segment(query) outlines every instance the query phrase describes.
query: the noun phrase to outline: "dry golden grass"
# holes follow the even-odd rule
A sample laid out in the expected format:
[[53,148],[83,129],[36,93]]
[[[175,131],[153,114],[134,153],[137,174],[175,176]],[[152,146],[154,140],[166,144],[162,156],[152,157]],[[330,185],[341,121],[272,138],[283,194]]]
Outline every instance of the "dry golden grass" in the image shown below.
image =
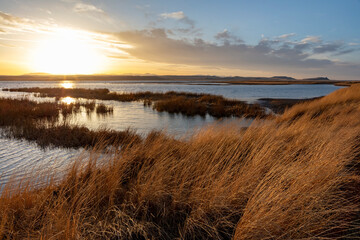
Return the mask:
[[150,133],[144,140],[111,154],[100,162],[96,163],[96,158],[91,158],[84,168],[76,162],[60,183],[49,181],[46,187],[35,189],[29,183],[27,188],[14,188],[10,183],[0,196],[0,236],[4,239],[212,239],[347,239],[360,237],[359,199],[360,115],[360,86],[352,86],[313,102],[297,105],[276,119],[263,122],[257,121],[247,130],[234,126],[207,128],[186,139],[177,140],[159,132]]

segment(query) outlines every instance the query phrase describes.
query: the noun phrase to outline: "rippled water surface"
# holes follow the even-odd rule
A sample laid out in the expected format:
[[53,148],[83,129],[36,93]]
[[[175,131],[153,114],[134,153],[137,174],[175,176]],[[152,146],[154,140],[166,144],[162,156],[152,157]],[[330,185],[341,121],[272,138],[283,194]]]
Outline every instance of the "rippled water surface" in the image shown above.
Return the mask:
[[[162,83],[135,81],[128,82],[124,81],[98,82],[99,81],[81,82],[68,81],[58,82],[31,81],[13,82],[0,82],[0,89],[7,88],[30,87],[57,87],[90,88],[107,88],[111,91],[122,92],[128,92],[151,91],[155,92],[178,91],[217,94],[229,98],[233,98],[253,102],[260,98],[309,98],[326,95],[340,87],[329,85],[243,85],[209,84],[199,83],[187,84],[179,82],[167,83]],[[219,124],[230,121],[235,121],[232,119],[225,119],[220,121],[210,116],[200,117],[201,116],[189,117],[164,113],[160,113],[153,111],[151,107],[144,107],[141,102],[128,102],[104,101],[96,100],[97,103],[103,103],[114,108],[113,114],[106,116],[100,116],[95,113],[88,115],[83,112],[67,120],[74,124],[80,124],[92,129],[105,128],[119,130],[123,130],[130,127],[136,130],[141,134],[145,134],[153,129],[161,130],[164,129],[176,136],[180,136],[187,132],[193,131],[205,125],[216,122]],[[45,150],[39,149],[36,145],[23,141],[6,139],[0,138],[0,183],[8,181],[11,174],[22,176],[25,171],[35,167],[47,166],[51,166],[55,169],[60,169],[80,153],[82,150],[49,149]],[[37,98],[30,94],[0,91],[0,97],[9,97],[18,98],[26,96],[41,101],[45,100],[53,102],[54,98]],[[252,120],[235,120],[242,126],[248,126]]]

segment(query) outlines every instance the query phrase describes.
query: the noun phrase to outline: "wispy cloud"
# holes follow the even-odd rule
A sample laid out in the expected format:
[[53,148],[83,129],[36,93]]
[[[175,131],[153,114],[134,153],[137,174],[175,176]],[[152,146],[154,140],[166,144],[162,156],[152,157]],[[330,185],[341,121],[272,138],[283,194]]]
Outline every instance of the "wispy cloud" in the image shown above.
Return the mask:
[[296,33],[287,33],[289,34],[284,34],[277,37],[277,39],[288,39],[292,37],[296,36]]
[[0,11],[0,27],[3,33],[7,33],[16,31],[17,32],[44,32],[49,31],[50,27],[54,25],[53,23],[46,21],[44,21],[40,23],[30,19],[18,17],[10,14],[6,13]]
[[321,44],[315,47],[313,50],[314,53],[318,53],[318,54],[330,52],[335,52],[339,50],[344,47],[345,44],[342,42],[329,42],[331,43],[327,43]]
[[359,46],[360,44],[360,43],[359,43],[352,42],[347,45],[351,46]]
[[243,40],[236,36],[226,29],[224,29],[224,30],[220,32],[215,35],[215,39],[220,41],[224,44],[227,45],[231,43],[243,43]]
[[188,25],[192,29],[196,28],[195,27],[195,22],[187,16],[185,14],[183,11],[180,11],[176,12],[164,13],[160,14],[160,17],[164,19],[172,19],[177,20],[183,23]]
[[183,11],[177,11],[179,12],[164,13],[160,14],[160,16],[166,19],[168,19],[168,18],[180,20],[186,18],[186,17]]
[[91,4],[81,3],[83,2],[77,2],[73,7],[73,11],[78,14],[80,14],[89,17],[98,22],[113,23],[113,20],[105,10],[103,10],[103,9]]
[[303,43],[317,43],[321,41],[321,38],[318,36],[308,36],[300,41]]
[[82,13],[86,12],[99,13],[103,13],[101,14],[105,13],[104,10],[101,9],[95,6],[90,4],[80,3],[76,3],[73,9],[75,12]]

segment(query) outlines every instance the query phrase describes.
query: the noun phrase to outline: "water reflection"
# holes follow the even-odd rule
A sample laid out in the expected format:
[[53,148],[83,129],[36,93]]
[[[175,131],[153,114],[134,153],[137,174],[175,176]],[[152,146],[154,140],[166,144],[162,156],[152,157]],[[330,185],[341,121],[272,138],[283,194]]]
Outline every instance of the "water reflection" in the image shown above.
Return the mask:
[[63,99],[62,97],[61,102],[69,105],[70,104],[75,103],[76,100],[74,98],[70,97],[66,97],[64,98]]
[[64,88],[69,89],[74,87],[74,83],[70,81],[63,81],[65,82],[61,82],[60,85],[60,86]]

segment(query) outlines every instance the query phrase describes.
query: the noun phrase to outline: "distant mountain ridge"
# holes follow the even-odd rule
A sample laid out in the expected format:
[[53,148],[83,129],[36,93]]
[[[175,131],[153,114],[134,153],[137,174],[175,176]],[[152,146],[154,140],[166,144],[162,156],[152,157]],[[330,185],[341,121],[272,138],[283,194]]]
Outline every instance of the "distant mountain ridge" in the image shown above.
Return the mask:
[[314,81],[318,80],[322,81],[327,80],[325,81],[331,80],[327,77],[317,77],[315,78],[307,78],[302,80],[305,80]]

